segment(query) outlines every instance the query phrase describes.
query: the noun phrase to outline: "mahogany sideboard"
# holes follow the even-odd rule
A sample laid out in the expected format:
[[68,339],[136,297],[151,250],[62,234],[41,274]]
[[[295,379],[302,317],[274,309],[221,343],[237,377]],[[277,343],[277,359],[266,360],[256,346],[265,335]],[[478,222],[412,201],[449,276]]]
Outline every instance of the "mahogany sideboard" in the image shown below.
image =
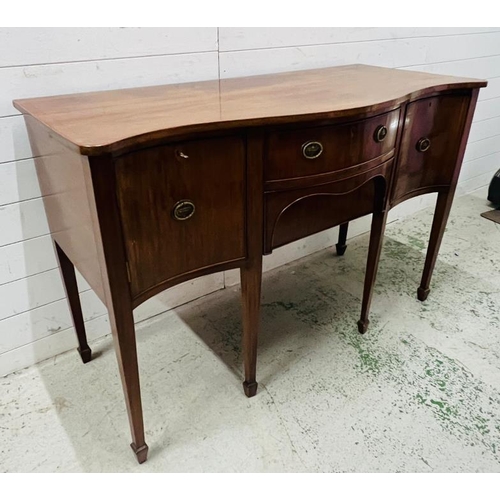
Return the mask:
[[244,390],[248,398],[257,394],[256,367],[262,264],[262,256],[280,246],[328,228],[341,225],[337,253],[344,253],[348,221],[372,213],[372,222],[359,331],[365,333],[388,210],[408,198],[432,192],[439,192],[418,298],[425,300],[454,194],[480,86],[486,86],[486,81],[359,65],[354,65],[282,74],[19,100],[13,103],[25,116],[44,202],[79,343],[78,349],[84,363],[91,359],[73,267],[77,268],[107,307],[124,391],[133,441],[131,445],[140,463],[146,461],[148,448],[145,442],[133,315],[133,309],[162,290],[201,275],[234,268],[241,270],[243,328]]

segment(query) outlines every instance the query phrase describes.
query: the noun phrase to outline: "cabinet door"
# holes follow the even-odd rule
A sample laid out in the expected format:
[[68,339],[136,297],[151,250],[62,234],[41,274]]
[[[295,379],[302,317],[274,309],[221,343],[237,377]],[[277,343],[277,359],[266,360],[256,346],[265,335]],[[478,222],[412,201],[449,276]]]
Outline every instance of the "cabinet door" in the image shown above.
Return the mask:
[[451,184],[454,178],[457,158],[464,127],[470,99],[470,95],[456,94],[449,94],[419,100],[408,104],[407,108],[399,157],[392,196],[393,205],[408,198],[427,192],[436,191]]
[[245,257],[245,142],[239,137],[220,138],[186,142],[137,151],[120,157],[115,161],[119,201],[131,276],[131,287],[134,298],[144,294],[149,295],[172,282],[182,281],[183,275],[203,274],[214,266],[226,264]]

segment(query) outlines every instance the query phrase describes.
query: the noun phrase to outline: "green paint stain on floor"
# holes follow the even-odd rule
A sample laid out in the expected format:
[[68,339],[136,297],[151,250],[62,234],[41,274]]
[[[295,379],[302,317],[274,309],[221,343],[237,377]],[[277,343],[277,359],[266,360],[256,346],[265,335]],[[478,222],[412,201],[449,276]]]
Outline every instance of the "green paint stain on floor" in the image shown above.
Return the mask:
[[[293,363],[310,364],[310,356],[303,354],[324,342],[326,347],[345,361],[351,380],[344,380],[345,397],[379,391],[393,396],[386,409],[395,418],[422,417],[433,430],[441,429],[445,439],[453,438],[468,446],[477,446],[483,452],[492,454],[496,462],[500,463],[500,455],[497,451],[500,440],[500,394],[497,388],[484,383],[458,361],[425,343],[425,337],[414,336],[404,327],[397,332],[394,327],[385,330],[384,319],[377,315],[379,305],[375,306],[377,297],[387,301],[395,296],[413,300],[412,310],[416,321],[422,321],[439,336],[450,336],[453,331],[463,333],[454,313],[457,308],[472,318],[471,307],[480,319],[486,318],[498,328],[498,292],[485,288],[486,292],[470,295],[469,277],[448,266],[436,268],[442,287],[451,287],[454,296],[449,304],[443,305],[437,284],[434,290],[435,300],[421,304],[416,301],[415,293],[422,266],[422,255],[420,250],[425,249],[429,231],[427,227],[425,233],[408,236],[400,234],[405,243],[386,237],[371,316],[369,332],[363,336],[357,332],[356,321],[359,317],[362,281],[353,269],[353,259],[365,263],[367,247],[351,245],[348,258],[338,259],[325,252],[312,261],[308,268],[299,264],[293,266],[293,277],[284,276],[262,306],[264,322],[279,328],[281,318],[286,317],[288,331],[302,342],[299,348],[301,354],[293,358]],[[232,321],[235,332],[226,333],[232,349],[239,349],[241,338],[241,323]],[[313,393],[332,393],[332,380],[322,385],[317,383],[312,386]],[[391,321],[398,308],[391,303]],[[344,286],[338,286],[336,279],[344,279]],[[288,354],[282,358],[288,363],[292,357]],[[449,307],[449,314],[443,314],[443,307]],[[271,327],[266,335],[275,335]],[[343,390],[340,381],[337,394]],[[339,368],[332,363],[332,372]]]
[[413,236],[409,235],[408,234],[408,239],[410,246],[419,250],[425,250],[426,248],[426,244],[425,242]]
[[[420,406],[426,407],[447,432],[461,439],[465,438],[469,441],[482,446],[494,452],[496,458],[496,444],[500,439],[500,416],[497,410],[500,405],[500,395],[492,388],[486,386],[453,359],[443,355],[433,348],[429,347],[423,347],[425,363],[419,392],[415,394],[414,401]],[[437,397],[440,392],[442,397]],[[485,397],[486,392],[490,394]]]

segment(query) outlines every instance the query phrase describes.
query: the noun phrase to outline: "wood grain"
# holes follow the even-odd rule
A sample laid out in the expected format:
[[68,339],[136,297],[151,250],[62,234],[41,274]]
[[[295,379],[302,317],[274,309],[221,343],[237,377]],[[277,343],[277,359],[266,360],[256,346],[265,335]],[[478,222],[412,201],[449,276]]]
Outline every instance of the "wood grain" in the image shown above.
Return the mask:
[[[399,108],[391,112],[379,115],[369,119],[329,126],[301,128],[291,130],[284,128],[272,131],[266,136],[265,160],[266,164],[265,177],[266,181],[315,176],[319,174],[347,169],[361,163],[367,162],[390,152],[394,149],[395,141],[399,123]],[[303,145],[311,141],[322,144],[323,150],[318,158],[310,159],[305,157],[302,150]],[[379,143],[375,137],[375,132],[380,127],[385,127],[387,135]]]
[[375,112],[381,108],[395,107],[402,102],[435,92],[455,88],[473,88],[487,86],[485,81],[436,75],[361,65],[350,65],[306,71],[195,83],[41,98],[16,100],[13,105],[22,112],[34,116],[84,155],[97,155],[135,145],[149,143],[184,133],[257,125],[267,125],[324,119]]
[[[399,158],[395,176],[391,204],[395,205],[413,194],[423,193],[427,188],[439,186],[446,186],[450,184],[456,164],[456,160],[471,95],[451,94],[423,99],[409,104],[406,111],[405,124]],[[430,145],[428,151],[419,151],[417,144],[421,139],[430,140]]]
[[[134,299],[142,295],[146,298],[166,287],[172,279],[190,272],[193,278],[196,270],[201,274],[210,272],[214,265],[245,259],[245,151],[243,138],[235,136],[197,141],[188,141],[140,151],[122,156],[115,161],[122,221],[130,266],[132,295]],[[173,219],[174,205],[187,199],[194,204],[194,214],[189,219],[181,221]]]
[[88,196],[93,197],[92,187],[88,185],[89,167],[87,159],[70,150],[51,138],[51,131],[31,117],[26,116],[27,126],[35,158],[35,163],[41,191],[43,195],[43,202],[52,237],[91,286],[102,301],[106,303],[97,248],[95,214]]
[[390,178],[393,161],[389,161],[380,166],[344,180],[318,186],[286,191],[266,193],[265,202],[266,223],[265,228],[265,252],[270,253],[273,249],[301,238],[374,212],[376,195],[375,180],[379,177]]

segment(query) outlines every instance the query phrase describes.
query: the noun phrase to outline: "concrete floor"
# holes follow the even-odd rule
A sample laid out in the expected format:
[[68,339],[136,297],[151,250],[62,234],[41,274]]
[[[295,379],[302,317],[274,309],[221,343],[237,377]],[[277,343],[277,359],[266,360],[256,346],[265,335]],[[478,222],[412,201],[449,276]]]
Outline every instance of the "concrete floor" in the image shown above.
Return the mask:
[[500,472],[500,226],[478,216],[488,207],[483,190],[456,200],[435,271],[432,290],[426,304],[415,300],[433,210],[428,210],[388,226],[372,308],[370,331],[363,337],[356,332],[368,235],[352,239],[343,258],[338,258],[329,249],[265,274],[263,288],[262,329],[258,368],[259,394],[250,400],[243,396],[241,382],[239,289],[234,286],[164,314],[138,327],[138,338],[145,421],[150,452],[148,462],[139,467],[129,447],[129,428],[111,340],[108,336],[92,346],[97,358],[84,367],[74,351],[0,379],[0,471],[217,471],[240,472],[260,471],[429,472]]

